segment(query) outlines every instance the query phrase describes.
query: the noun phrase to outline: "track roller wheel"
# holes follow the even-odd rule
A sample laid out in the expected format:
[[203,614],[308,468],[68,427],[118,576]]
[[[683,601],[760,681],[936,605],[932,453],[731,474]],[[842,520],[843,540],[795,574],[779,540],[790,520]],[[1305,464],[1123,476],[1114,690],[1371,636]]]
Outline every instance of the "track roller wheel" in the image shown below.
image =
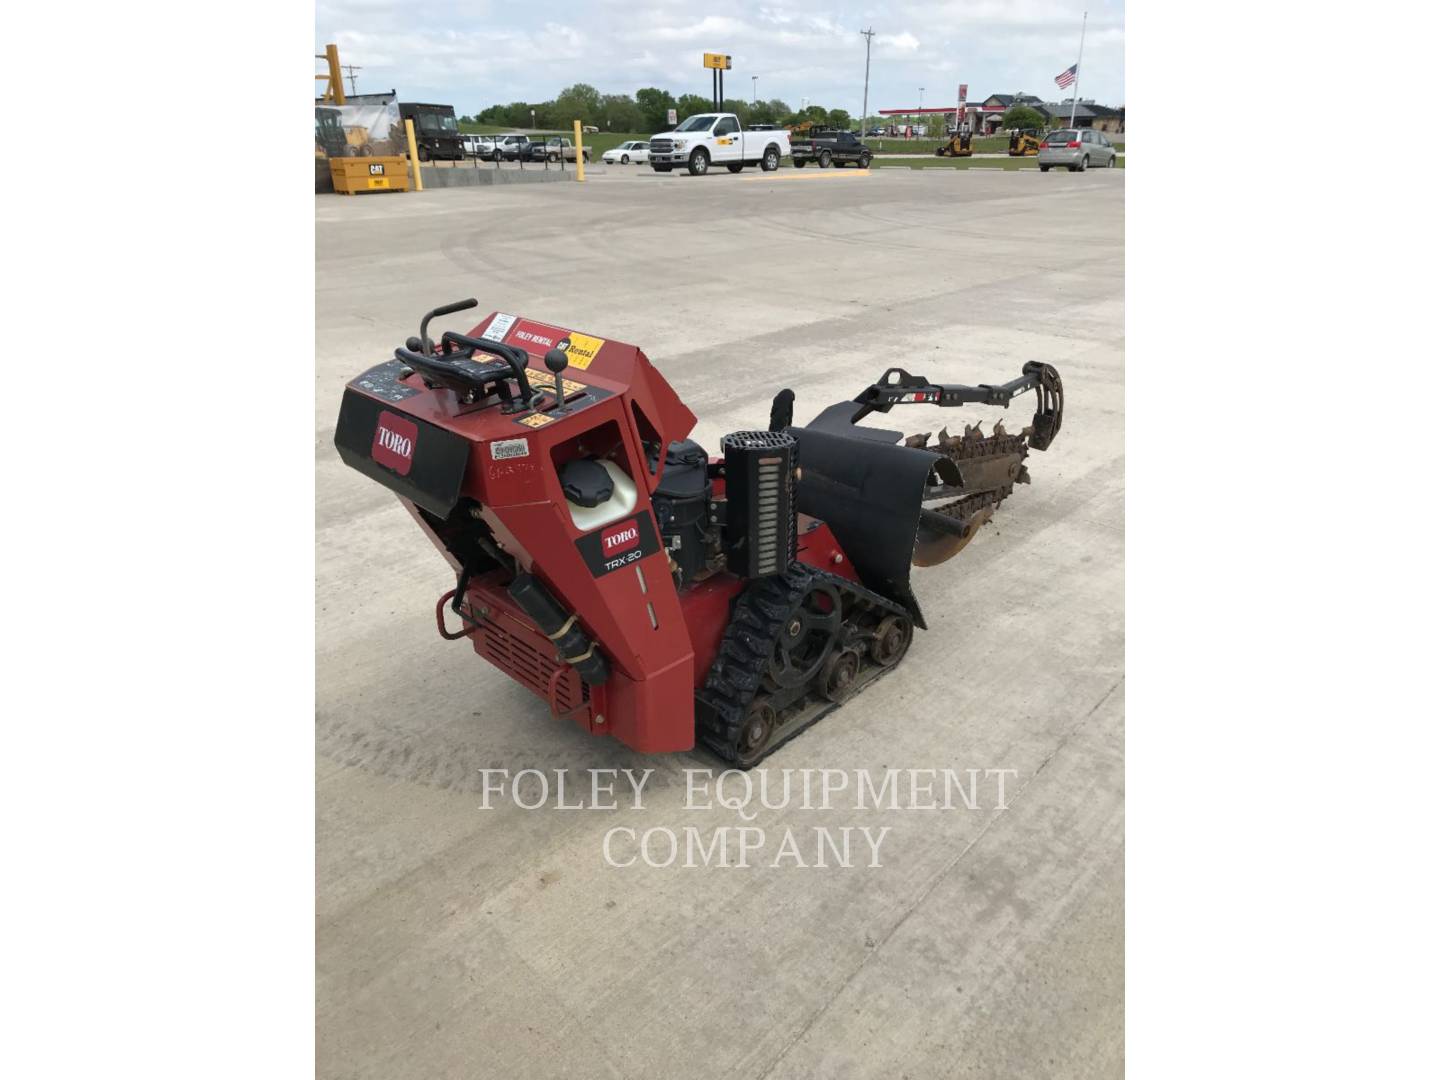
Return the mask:
[[908,619],[895,615],[888,615],[880,621],[869,647],[871,659],[876,663],[884,667],[894,666],[908,650],[913,638],[913,625]]
[[737,763],[743,768],[749,768],[764,756],[767,747],[774,733],[776,718],[775,710],[764,699],[758,699],[751,704],[741,731],[737,747]]
[[838,703],[844,701],[850,694],[860,670],[860,655],[852,649],[835,650],[826,661],[817,680],[817,687],[828,700]]

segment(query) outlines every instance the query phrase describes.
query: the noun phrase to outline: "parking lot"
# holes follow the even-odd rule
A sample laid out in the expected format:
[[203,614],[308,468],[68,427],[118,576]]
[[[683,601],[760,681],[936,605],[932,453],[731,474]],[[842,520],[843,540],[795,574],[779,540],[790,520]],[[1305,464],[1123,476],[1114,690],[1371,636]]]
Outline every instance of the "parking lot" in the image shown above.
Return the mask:
[[[595,163],[583,184],[542,184],[316,198],[317,994],[319,1075],[326,1077],[1109,1077],[1123,1072],[1124,171],[794,170],[691,177]],[[773,833],[823,824],[889,826],[882,867],[610,867],[601,852],[607,829],[737,824],[734,813],[686,809],[685,769],[717,767],[703,752],[650,759],[550,718],[545,705],[459,643],[437,637],[433,603],[455,583],[449,569],[391,493],[342,465],[330,441],[345,380],[390,356],[429,308],[474,295],[481,305],[460,327],[495,309],[641,346],[700,420],[693,436],[713,451],[726,431],[765,427],[775,391],[794,389],[798,424],[899,366],[941,382],[1002,383],[1033,359],[1056,364],[1066,384],[1065,427],[1050,450],[1028,458],[1032,478],[958,558],[913,577],[929,623],[902,667],[768,759],[771,774],[787,768],[1013,770],[1006,809],[763,810],[752,824]],[[523,810],[507,799],[482,810],[481,768],[586,769],[654,768],[642,811]],[[966,419],[1028,424],[1025,397],[1013,410],[913,408],[889,418],[907,431],[962,431]]]

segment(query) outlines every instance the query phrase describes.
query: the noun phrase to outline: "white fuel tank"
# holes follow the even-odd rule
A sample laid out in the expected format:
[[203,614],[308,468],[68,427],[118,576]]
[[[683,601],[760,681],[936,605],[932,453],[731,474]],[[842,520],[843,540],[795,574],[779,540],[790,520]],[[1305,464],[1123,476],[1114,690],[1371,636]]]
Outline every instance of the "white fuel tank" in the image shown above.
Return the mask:
[[594,507],[585,507],[567,499],[567,505],[573,522],[577,529],[587,532],[626,517],[634,511],[637,503],[637,493],[635,484],[620,466],[609,460],[600,460],[600,464],[610,476],[613,484],[613,492],[610,498]]

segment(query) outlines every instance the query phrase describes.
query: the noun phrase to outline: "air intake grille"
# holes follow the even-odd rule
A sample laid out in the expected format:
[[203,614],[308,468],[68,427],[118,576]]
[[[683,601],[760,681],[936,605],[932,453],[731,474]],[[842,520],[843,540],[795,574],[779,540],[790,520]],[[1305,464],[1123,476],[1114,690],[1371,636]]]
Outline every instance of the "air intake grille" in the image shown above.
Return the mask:
[[725,458],[726,494],[727,503],[725,533],[727,564],[731,571],[746,577],[761,577],[785,573],[795,556],[795,521],[794,480],[796,464],[796,441],[784,432],[751,431],[728,434],[721,443]]
[[556,704],[560,713],[568,712],[589,699],[588,689],[573,668],[561,664],[551,656],[534,647],[519,635],[508,632],[496,623],[487,619],[482,621],[475,637],[478,652],[493,664],[530,689],[543,699],[548,699],[550,680],[557,669],[564,669],[556,688]]

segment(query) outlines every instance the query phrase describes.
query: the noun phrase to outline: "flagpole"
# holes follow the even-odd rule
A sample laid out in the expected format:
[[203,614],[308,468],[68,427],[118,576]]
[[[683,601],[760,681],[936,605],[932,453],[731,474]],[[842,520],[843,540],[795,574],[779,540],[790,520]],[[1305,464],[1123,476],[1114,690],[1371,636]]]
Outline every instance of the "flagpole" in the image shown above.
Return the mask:
[[1085,27],[1088,16],[1088,11],[1082,15],[1082,32],[1079,57],[1077,61],[1075,82],[1072,88],[1072,110],[1069,127],[1074,128],[1076,111],[1078,103],[1078,91],[1080,79],[1080,65],[1083,60],[1083,47],[1085,35]]

